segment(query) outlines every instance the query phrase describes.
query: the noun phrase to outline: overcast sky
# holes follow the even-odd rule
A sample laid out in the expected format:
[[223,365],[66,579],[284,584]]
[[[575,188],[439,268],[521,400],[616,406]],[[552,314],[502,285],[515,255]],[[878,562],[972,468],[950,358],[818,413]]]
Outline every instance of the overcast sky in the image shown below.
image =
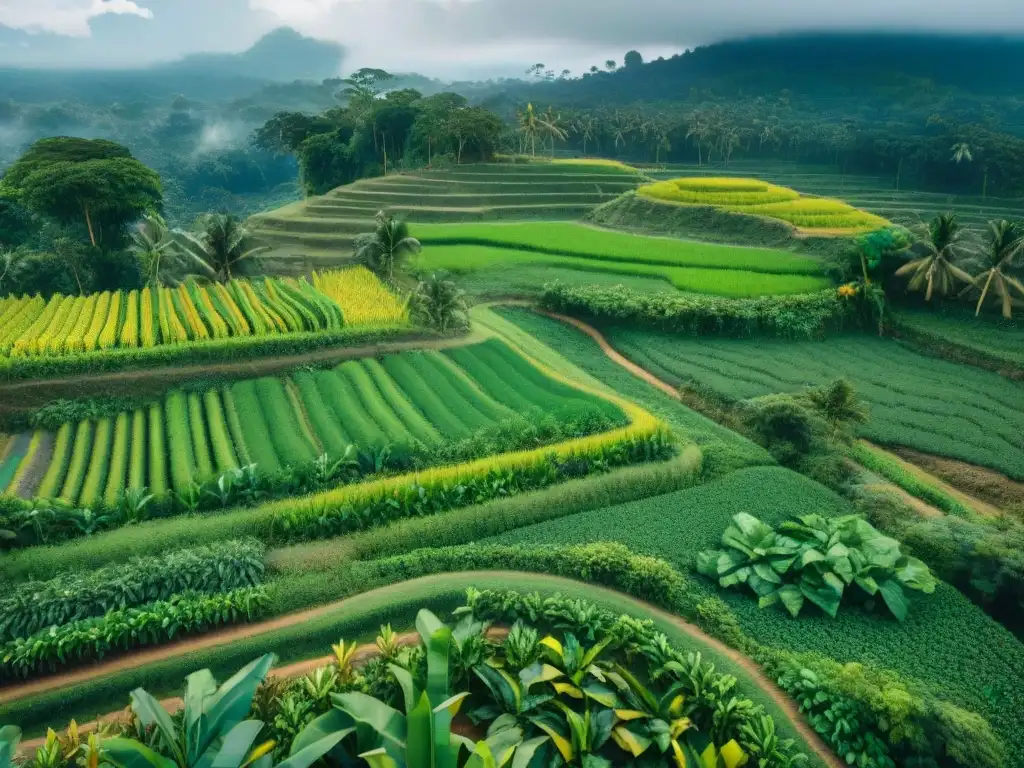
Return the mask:
[[0,62],[36,65],[123,66],[142,65],[200,51],[239,51],[276,26],[288,25],[310,35],[338,41],[350,49],[345,68],[372,66],[449,77],[520,73],[524,63],[543,62],[553,69],[578,72],[636,47],[649,59],[727,38],[753,34],[816,29],[872,29],[1024,33],[1024,0],[704,0],[0,0]]

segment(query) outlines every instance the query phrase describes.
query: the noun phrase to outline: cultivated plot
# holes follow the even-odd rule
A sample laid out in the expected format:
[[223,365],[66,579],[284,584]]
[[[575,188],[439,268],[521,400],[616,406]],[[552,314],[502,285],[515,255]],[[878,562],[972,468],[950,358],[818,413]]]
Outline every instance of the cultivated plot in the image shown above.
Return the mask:
[[849,379],[870,407],[870,421],[860,429],[863,436],[884,444],[899,445],[992,468],[1016,479],[1024,478],[1024,387],[989,372],[917,354],[896,342],[868,337],[841,337],[819,342],[790,342],[774,340],[688,339],[676,336],[612,328],[607,333],[612,344],[635,362],[671,383],[705,388],[722,397],[739,400],[780,392],[794,392],[842,377]]

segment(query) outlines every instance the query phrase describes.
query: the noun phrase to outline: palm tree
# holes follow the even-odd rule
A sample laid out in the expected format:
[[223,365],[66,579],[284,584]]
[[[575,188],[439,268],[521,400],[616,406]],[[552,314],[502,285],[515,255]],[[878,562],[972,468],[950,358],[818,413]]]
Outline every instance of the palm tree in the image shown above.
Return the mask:
[[948,213],[939,215],[924,227],[918,227],[919,240],[911,248],[924,252],[919,258],[913,259],[896,271],[897,276],[911,275],[908,285],[909,289],[917,291],[925,289],[925,301],[930,301],[934,292],[944,296],[951,292],[957,280],[972,283],[972,277],[955,265],[956,261],[971,250],[966,241],[966,232],[956,220],[955,214]]
[[130,231],[128,249],[139,261],[147,285],[154,286],[165,284],[175,285],[190,271],[189,266],[205,276],[213,278],[212,271],[206,262],[182,257],[185,251],[179,247],[162,216],[155,214],[144,216]]
[[1019,224],[1003,220],[989,222],[989,232],[987,248],[982,256],[982,262],[986,269],[974,277],[971,284],[961,292],[961,296],[975,290],[981,291],[976,307],[976,317],[979,313],[990,291],[1001,301],[1003,317],[1008,319],[1012,318],[1013,291],[1024,297],[1024,284],[1017,278],[1008,273],[1015,260],[1024,250],[1024,228]]
[[586,115],[575,120],[572,126],[573,132],[581,136],[583,143],[583,154],[586,155],[588,142],[594,140],[596,134],[597,126],[595,118],[591,115]]
[[629,135],[634,129],[634,125],[630,118],[617,111],[610,127],[616,149],[627,143],[627,139]]
[[458,321],[460,314],[466,310],[466,306],[463,293],[445,273],[435,274],[420,282],[412,298],[412,306],[414,310],[428,326],[444,334]]
[[270,248],[253,244],[251,233],[240,219],[231,214],[204,214],[197,219],[194,232],[175,230],[174,237],[182,255],[190,262],[189,266],[196,268],[211,279],[224,282],[231,280],[235,272],[242,271],[256,262],[258,256]]
[[865,423],[868,419],[868,411],[860,401],[852,384],[845,379],[840,378],[825,386],[808,390],[806,396],[811,405],[831,428],[833,440],[848,436],[849,428],[856,424]]
[[701,148],[702,144],[711,134],[710,128],[707,124],[702,116],[697,116],[694,122],[690,127],[686,135],[686,139],[694,138],[698,151],[698,165],[703,166],[703,160]]
[[542,120],[539,121],[541,131],[550,139],[551,145],[551,155],[553,158],[556,139],[564,141],[567,137],[566,131],[561,128],[561,116],[554,113],[550,105],[545,112]]
[[396,218],[380,210],[376,215],[376,227],[374,232],[360,237],[357,241],[356,258],[379,276],[389,281],[393,279],[395,269],[399,262],[410,253],[419,253],[422,249],[421,243],[415,238],[410,236],[408,224],[401,218]]
[[[968,142],[961,141],[953,145],[951,148],[952,155],[951,160],[959,164],[964,161],[969,162],[973,162],[974,156]],[[984,174],[982,196],[983,200],[987,198],[987,185],[989,169],[987,163],[983,162],[982,169]]]
[[519,130],[530,143],[532,156],[536,156],[536,141],[537,135],[540,129],[540,121],[531,103],[528,104],[525,112],[517,112],[519,124]]

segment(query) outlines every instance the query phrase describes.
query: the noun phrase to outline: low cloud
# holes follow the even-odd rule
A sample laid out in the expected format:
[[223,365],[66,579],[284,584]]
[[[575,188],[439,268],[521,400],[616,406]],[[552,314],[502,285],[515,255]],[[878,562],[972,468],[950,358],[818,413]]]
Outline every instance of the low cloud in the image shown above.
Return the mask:
[[32,33],[49,32],[72,37],[88,37],[91,33],[90,23],[93,18],[109,14],[122,15],[133,15],[148,19],[153,18],[152,11],[131,0],[3,0],[0,4],[0,24],[15,29],[24,30]]

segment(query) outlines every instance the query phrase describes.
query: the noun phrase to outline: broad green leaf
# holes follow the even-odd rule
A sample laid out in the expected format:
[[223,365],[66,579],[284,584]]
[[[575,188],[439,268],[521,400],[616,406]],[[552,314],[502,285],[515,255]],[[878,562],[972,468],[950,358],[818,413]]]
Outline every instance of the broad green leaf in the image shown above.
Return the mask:
[[350,716],[354,722],[369,725],[383,740],[398,744],[405,745],[407,733],[407,721],[405,715],[371,696],[358,692],[332,694],[335,705]]
[[512,759],[511,768],[533,768],[531,764],[535,756],[539,757],[538,752],[551,738],[545,735],[535,737],[525,741],[520,745],[516,749]]
[[907,614],[908,606],[904,591],[898,582],[892,579],[885,579],[879,583],[879,591],[888,608],[900,623],[905,620]]
[[302,751],[339,732],[351,733],[355,722],[353,718],[346,712],[337,708],[333,708],[326,713],[318,717],[308,724],[296,737],[293,742],[290,755],[295,757]]
[[257,689],[269,672],[276,658],[273,654],[267,654],[245,666],[221,686],[204,704],[205,711],[201,719],[202,737],[197,743],[189,736],[190,748],[194,757],[189,764],[198,762],[197,758],[205,753],[213,741],[220,737],[248,716]]
[[383,747],[369,752],[360,753],[359,757],[366,761],[371,768],[398,768],[398,764],[388,753]]
[[540,662],[536,662],[520,671],[519,676],[524,691],[528,691],[535,683],[548,682],[560,678],[565,674],[562,671],[551,665]]
[[757,576],[766,582],[776,585],[781,584],[782,580],[778,574],[769,564],[761,563],[753,564],[753,569]]
[[647,737],[630,730],[628,727],[621,725],[615,727],[612,732],[612,740],[624,751],[628,752],[634,757],[639,757],[650,747],[652,740]]
[[826,560],[824,553],[823,555],[819,550],[812,548],[806,550],[801,554],[800,559],[802,567],[806,567],[812,563]]
[[103,740],[103,748],[106,759],[121,768],[177,768],[176,763],[172,760],[162,756],[147,746],[134,740],[123,738],[113,738]]
[[425,646],[429,644],[431,639],[438,630],[447,627],[437,616],[427,609],[421,609],[418,613],[415,622],[416,628],[421,637],[422,641]]
[[566,695],[576,699],[584,699],[584,694],[580,689],[570,683],[556,681],[552,683],[555,690],[560,694]]
[[854,582],[870,595],[874,596],[878,591],[879,587],[875,579],[870,576],[856,576]]
[[210,764],[212,768],[239,768],[245,761],[253,744],[264,726],[263,722],[256,720],[247,720],[238,724],[226,734],[220,748]]
[[516,713],[520,712],[521,698],[521,691],[518,681],[504,670],[500,670],[486,665],[478,665],[473,668],[474,672],[487,686],[497,703],[507,712]]
[[563,648],[560,642],[554,637],[549,635],[540,640],[540,644],[551,650],[553,652],[561,659],[563,652]]
[[907,587],[919,590],[927,594],[933,593],[936,587],[937,581],[931,573],[928,567],[919,559],[907,556],[901,566],[896,571],[896,578]]
[[564,760],[569,764],[573,761],[575,754],[571,740],[557,730],[553,724],[548,719],[541,716],[535,716],[529,718],[532,723],[546,733]]
[[749,759],[735,739],[726,743],[719,751],[719,758],[724,768],[738,768]]
[[805,576],[801,580],[799,588],[804,597],[816,605],[833,618],[837,615],[841,597],[841,592],[837,592],[834,587],[822,584],[818,586]]
[[21,738],[22,731],[15,726],[2,726],[0,729],[0,768],[7,768],[11,765],[19,743]]
[[584,683],[582,689],[586,697],[594,700],[606,707],[614,709],[616,707],[621,705],[615,692],[607,686],[598,682],[590,680]]
[[583,656],[580,666],[581,669],[585,669],[589,667],[600,654],[612,642],[612,637],[609,636],[591,647]]
[[467,691],[456,694],[440,704],[434,709],[434,713],[447,712],[450,717],[455,717],[458,713],[464,700],[471,695],[469,691]]
[[395,664],[389,664],[388,669],[396,679],[402,690],[406,713],[411,711],[415,706],[418,699],[413,679],[411,673],[406,669]]
[[437,734],[431,714],[431,706],[427,694],[422,692],[416,706],[407,714],[406,765],[410,768],[433,768],[435,764],[440,765],[436,751],[441,745],[437,744]]
[[523,742],[523,732],[521,728],[507,728],[487,737],[485,741],[480,743],[485,744],[493,756],[496,764],[500,768],[510,761],[515,751]]
[[315,741],[308,742],[301,748],[296,750],[294,744],[289,758],[278,764],[275,768],[308,768],[319,760],[344,739],[356,730],[353,726],[330,733]]
[[180,763],[185,762],[185,755],[181,753],[175,727],[169,715],[158,701],[143,689],[139,688],[131,693],[132,708],[143,725],[148,727],[156,725],[165,743],[174,753],[174,761]]
[[608,740],[617,723],[616,713],[611,709],[601,709],[596,711],[591,711],[588,726],[589,730],[588,737],[588,743],[591,751],[599,750]]

